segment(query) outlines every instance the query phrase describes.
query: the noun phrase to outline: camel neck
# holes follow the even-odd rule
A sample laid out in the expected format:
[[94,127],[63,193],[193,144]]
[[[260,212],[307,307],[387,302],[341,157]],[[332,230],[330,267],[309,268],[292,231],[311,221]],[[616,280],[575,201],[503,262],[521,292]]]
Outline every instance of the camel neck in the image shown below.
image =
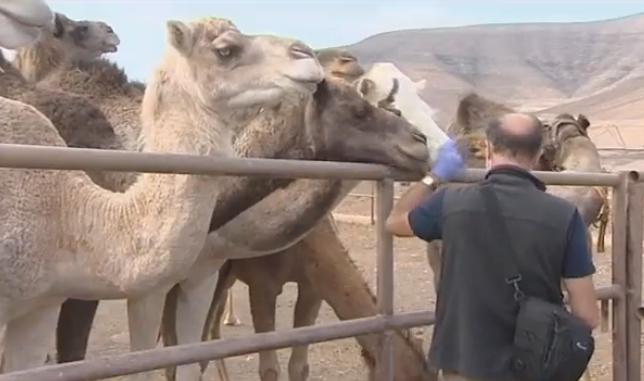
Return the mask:
[[[78,238],[70,244],[69,251],[77,255],[72,256],[76,266],[68,266],[67,271],[75,271],[67,279],[85,280],[88,285],[84,292],[107,299],[148,292],[154,288],[172,281],[192,266],[206,238],[208,223],[217,199],[219,178],[212,176],[162,174],[145,173],[124,193],[113,193],[96,186],[86,176],[72,179],[78,184],[66,187],[75,190],[76,195],[67,194],[66,200],[75,200],[74,205],[69,204],[64,207],[71,212],[67,225],[71,227],[71,234]],[[231,155],[233,151],[229,140],[223,139],[228,131],[213,114],[208,120],[204,113],[183,106],[173,98],[166,99],[172,103],[162,102],[163,98],[148,94],[142,108],[155,106],[143,112],[143,136],[145,151],[208,155]],[[84,258],[89,252],[92,260],[89,264]],[[68,287],[69,290],[83,290],[83,287]],[[101,274],[101,279],[92,278],[93,274]],[[70,295],[82,298],[86,295]]]

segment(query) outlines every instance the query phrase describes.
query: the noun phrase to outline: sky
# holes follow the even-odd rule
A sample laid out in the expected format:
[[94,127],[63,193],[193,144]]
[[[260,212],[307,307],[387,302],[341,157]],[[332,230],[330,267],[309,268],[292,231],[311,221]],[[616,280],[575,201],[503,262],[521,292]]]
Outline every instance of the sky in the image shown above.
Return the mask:
[[408,0],[385,1],[379,0],[48,0],[53,10],[63,13],[73,19],[101,20],[111,25],[121,39],[119,51],[108,56],[125,68],[127,74],[133,79],[146,81],[156,61],[161,57],[165,44],[165,21],[172,19],[188,21],[208,15],[229,18],[245,33],[268,33],[298,38],[315,48],[353,44],[372,35],[385,32],[408,29],[443,27],[495,23],[589,21],[620,17],[644,11],[644,2],[636,0],[621,1],[617,0],[601,1],[585,0],[514,0],[498,1],[476,0]]

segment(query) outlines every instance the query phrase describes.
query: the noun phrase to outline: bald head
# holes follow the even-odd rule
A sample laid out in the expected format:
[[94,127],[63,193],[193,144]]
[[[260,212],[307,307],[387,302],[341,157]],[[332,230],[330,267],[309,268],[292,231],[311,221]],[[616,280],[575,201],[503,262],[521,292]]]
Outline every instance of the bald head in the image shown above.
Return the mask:
[[527,160],[532,161],[539,155],[543,140],[543,126],[539,119],[529,114],[517,113],[508,113],[499,118],[491,120],[486,130],[486,135],[492,149],[492,153],[510,158]]

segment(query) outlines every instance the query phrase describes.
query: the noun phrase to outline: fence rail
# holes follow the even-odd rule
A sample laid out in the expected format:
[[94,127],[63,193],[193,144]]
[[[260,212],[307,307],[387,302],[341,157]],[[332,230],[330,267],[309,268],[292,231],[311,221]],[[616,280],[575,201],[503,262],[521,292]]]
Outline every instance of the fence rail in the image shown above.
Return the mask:
[[[385,217],[392,208],[394,191],[393,180],[410,180],[409,176],[381,166],[361,164],[254,159],[236,159],[84,149],[8,145],[0,144],[0,167],[70,170],[103,170],[242,176],[261,176],[295,178],[321,178],[378,180],[376,194],[378,272],[377,279],[379,316],[313,327],[301,328],[209,342],[149,350],[5,374],[0,376],[0,381],[87,381],[141,372],[155,369],[265,350],[342,338],[362,334],[380,332],[381,351],[376,370],[381,381],[393,381],[392,330],[431,324],[433,320],[433,312],[425,311],[394,315],[393,262],[393,240],[384,227]],[[600,298],[612,299],[613,327],[613,380],[641,381],[640,366],[640,346],[641,326],[636,313],[641,304],[642,284],[642,254],[644,203],[644,183],[639,182],[640,173],[628,172],[596,174],[534,172],[546,183],[560,185],[613,186],[612,284],[598,291]],[[484,170],[467,170],[456,181],[461,182],[474,182],[483,179]]]

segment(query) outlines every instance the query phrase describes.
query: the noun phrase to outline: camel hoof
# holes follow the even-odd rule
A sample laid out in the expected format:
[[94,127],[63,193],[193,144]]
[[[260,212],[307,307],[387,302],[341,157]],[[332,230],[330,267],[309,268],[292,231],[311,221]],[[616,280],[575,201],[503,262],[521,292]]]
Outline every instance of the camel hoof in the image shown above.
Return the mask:
[[261,381],[279,381],[279,373],[277,370],[273,369],[268,369],[262,373],[260,377]]
[[289,381],[305,381],[308,379],[309,375],[310,368],[308,364],[303,365],[300,370],[296,370],[298,369],[289,369]]
[[226,318],[224,321],[224,325],[229,326],[239,326],[243,324],[241,322],[238,318],[234,317],[229,317],[231,318]]

